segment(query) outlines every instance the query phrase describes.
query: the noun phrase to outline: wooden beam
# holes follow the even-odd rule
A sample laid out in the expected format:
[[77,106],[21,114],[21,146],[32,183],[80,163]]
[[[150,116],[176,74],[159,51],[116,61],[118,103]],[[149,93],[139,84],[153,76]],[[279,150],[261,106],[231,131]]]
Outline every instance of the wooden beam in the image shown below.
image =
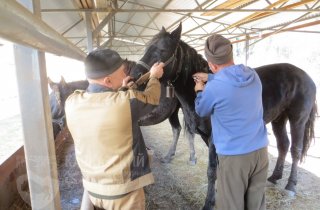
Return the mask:
[[248,38],[237,40],[236,41],[232,41],[233,44],[236,43],[242,42],[248,40],[260,38],[265,38],[271,35],[284,32],[292,31],[298,29],[312,26],[317,25],[319,25],[320,24],[320,20],[316,20],[318,21],[315,21],[308,23],[303,24],[296,26],[291,27],[286,29],[284,29],[275,33],[275,32],[266,33],[261,35],[262,36],[256,35],[258,36],[252,36]]
[[[258,0],[230,0],[226,1],[213,8],[214,9],[234,9],[238,7],[249,3]],[[214,16],[221,13],[222,12],[216,11],[208,11],[210,12],[206,12],[202,14],[200,15],[202,16]]]
[[[256,12],[236,22],[221,30],[215,33],[220,33],[220,32],[228,30],[241,25],[248,22],[252,19],[256,17],[262,13],[260,12]],[[279,0],[277,1],[265,8],[263,9],[271,9],[276,6],[283,3],[287,2],[289,0]]]
[[[263,12],[245,22],[241,23],[243,24],[255,21],[272,15],[277,14],[274,12]],[[314,0],[303,0],[299,2],[297,2],[283,7],[280,9],[286,9],[290,10],[291,9],[302,5],[305,4],[316,1]]]

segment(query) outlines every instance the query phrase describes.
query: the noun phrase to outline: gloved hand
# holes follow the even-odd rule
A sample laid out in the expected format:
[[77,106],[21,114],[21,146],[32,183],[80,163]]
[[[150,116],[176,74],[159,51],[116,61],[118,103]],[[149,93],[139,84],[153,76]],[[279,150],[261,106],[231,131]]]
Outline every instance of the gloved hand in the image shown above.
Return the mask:
[[163,71],[164,63],[162,62],[158,63],[156,63],[151,67],[150,74],[150,78],[153,77],[160,79],[161,78],[163,74]]
[[195,92],[203,91],[204,87],[205,87],[205,83],[201,81],[197,81],[199,80],[195,81],[196,83],[194,88]]
[[132,79],[134,79],[132,77],[128,76],[124,78],[122,82],[122,88],[130,88],[134,83]]
[[199,72],[194,74],[192,75],[194,76],[192,76],[196,83],[196,81],[201,81],[203,81],[201,82],[206,83],[208,79],[208,74],[203,72]]

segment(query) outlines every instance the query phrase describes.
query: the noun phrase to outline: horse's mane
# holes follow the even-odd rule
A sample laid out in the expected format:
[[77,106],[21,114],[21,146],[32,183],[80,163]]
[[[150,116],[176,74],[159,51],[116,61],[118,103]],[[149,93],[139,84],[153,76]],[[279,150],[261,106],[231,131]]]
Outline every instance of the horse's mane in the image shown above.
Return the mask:
[[183,41],[181,39],[179,43],[181,47],[184,54],[183,57],[183,72],[182,74],[183,78],[183,82],[186,83],[188,79],[190,79],[193,74],[197,72],[203,72],[208,73],[209,71],[208,65],[206,60],[193,48]]

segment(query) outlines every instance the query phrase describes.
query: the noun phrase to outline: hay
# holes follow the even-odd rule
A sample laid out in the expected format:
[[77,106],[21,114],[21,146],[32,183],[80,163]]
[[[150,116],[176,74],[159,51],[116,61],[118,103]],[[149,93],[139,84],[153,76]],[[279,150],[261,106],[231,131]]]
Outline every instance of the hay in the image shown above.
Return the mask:
[[[152,170],[156,180],[155,184],[146,187],[146,210],[168,210],[172,209],[195,210],[201,209],[205,200],[207,189],[207,177],[208,149],[198,135],[195,139],[195,149],[198,160],[197,165],[191,166],[187,164],[189,157],[189,149],[188,142],[182,134],[177,147],[176,155],[170,164],[163,164],[159,161],[166,155],[172,141],[172,133],[168,121],[154,126],[142,127],[143,133],[147,146],[154,151],[154,157],[152,163]],[[288,178],[290,173],[290,164],[286,163],[284,170],[283,179],[278,181],[278,184],[267,188],[266,193],[267,210],[300,210],[302,209],[315,210],[320,210],[320,178],[309,172],[299,167],[297,191],[297,196],[293,199],[287,196],[284,190]],[[57,158],[58,163],[61,198],[61,207],[68,210],[79,209],[83,190],[81,182],[81,175],[75,160],[73,143],[71,139],[68,139],[62,150],[58,154],[59,158]],[[19,197],[10,210],[27,210],[32,209],[27,205]],[[269,171],[270,176],[276,162],[276,158],[269,154],[270,164]]]

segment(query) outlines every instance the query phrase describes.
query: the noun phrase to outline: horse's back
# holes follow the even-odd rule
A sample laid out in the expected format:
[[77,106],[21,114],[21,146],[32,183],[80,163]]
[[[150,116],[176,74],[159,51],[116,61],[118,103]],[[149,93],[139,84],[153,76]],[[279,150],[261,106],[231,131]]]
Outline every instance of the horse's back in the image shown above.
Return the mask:
[[278,117],[283,111],[292,112],[310,112],[315,102],[316,92],[316,88],[315,84],[311,78],[306,72],[299,68],[291,64],[285,63],[280,63],[278,64],[274,64],[263,66],[256,68],[256,70],[260,78],[262,84],[263,90],[263,95],[264,117],[265,121],[269,122]]

